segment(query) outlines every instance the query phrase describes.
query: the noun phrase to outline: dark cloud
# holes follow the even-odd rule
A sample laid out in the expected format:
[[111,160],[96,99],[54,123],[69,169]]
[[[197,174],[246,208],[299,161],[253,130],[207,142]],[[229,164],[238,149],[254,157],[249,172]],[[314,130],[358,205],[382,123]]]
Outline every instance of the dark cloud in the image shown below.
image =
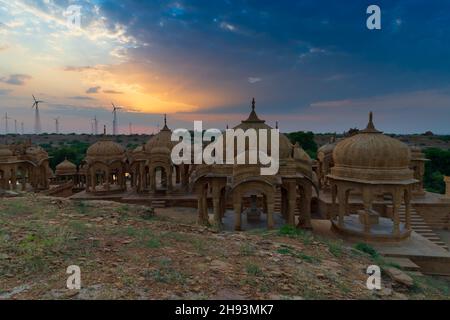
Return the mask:
[[96,87],[92,87],[86,90],[86,93],[89,94],[94,94],[98,93],[101,88],[100,86],[94,86]]
[[94,100],[93,98],[86,96],[72,96],[67,98],[70,98],[68,99],[81,100]]
[[16,85],[20,86],[25,84],[26,81],[31,79],[33,78],[29,75],[23,74],[13,74],[6,77],[0,78],[0,82],[6,83],[12,85]]
[[123,94],[123,92],[112,90],[103,90],[104,93],[109,94]]
[[[442,1],[431,3],[425,0],[395,1],[380,0],[376,2],[382,9],[382,31],[369,31],[366,27],[368,1],[351,1],[343,2],[332,0],[315,1],[305,0],[292,2],[263,0],[233,1],[140,1],[125,0],[119,3],[115,1],[102,1],[99,6],[101,12],[106,18],[112,31],[119,23],[125,26],[128,33],[139,41],[151,45],[135,48],[128,48],[128,57],[131,62],[140,63],[144,72],[162,74],[170,79],[188,79],[179,86],[180,95],[201,89],[207,92],[242,98],[257,96],[262,102],[260,107],[269,113],[277,103],[277,112],[293,112],[305,108],[315,101],[366,97],[375,94],[387,94],[440,87],[450,83],[450,31],[450,4]],[[335,77],[343,74],[358,74],[357,77]],[[255,85],[256,78],[265,79]],[[150,58],[153,63],[142,63]]]
[[89,70],[94,70],[98,69],[96,67],[88,66],[67,66],[63,69],[66,71],[73,72],[81,72]]

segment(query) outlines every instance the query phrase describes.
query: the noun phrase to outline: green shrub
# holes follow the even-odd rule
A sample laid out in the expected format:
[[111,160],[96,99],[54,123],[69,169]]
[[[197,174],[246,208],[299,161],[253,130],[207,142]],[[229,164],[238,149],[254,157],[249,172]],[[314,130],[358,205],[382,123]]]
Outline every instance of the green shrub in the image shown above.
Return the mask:
[[365,243],[359,243],[355,244],[354,248],[357,249],[357,250],[368,254],[374,258],[377,258],[379,255],[377,251],[371,246]]

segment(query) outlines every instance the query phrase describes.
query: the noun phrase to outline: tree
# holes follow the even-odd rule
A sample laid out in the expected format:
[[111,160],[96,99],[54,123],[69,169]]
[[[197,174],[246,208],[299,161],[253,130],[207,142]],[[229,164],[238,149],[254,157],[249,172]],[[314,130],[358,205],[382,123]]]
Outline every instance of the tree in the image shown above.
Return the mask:
[[424,150],[425,157],[431,161],[426,163],[425,169],[424,180],[424,185],[427,190],[431,192],[442,193],[442,195],[445,191],[444,175],[450,176],[450,150],[444,150],[437,148],[428,148]]
[[308,153],[311,158],[316,158],[317,152],[318,147],[314,139],[314,133],[310,131],[309,132],[300,131],[296,132],[288,133],[287,136],[293,144],[297,143]]

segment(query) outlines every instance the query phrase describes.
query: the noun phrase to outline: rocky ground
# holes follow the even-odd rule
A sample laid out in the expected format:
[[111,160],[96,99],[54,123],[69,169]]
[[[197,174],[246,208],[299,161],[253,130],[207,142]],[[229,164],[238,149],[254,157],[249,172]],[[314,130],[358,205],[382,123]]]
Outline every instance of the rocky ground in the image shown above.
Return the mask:
[[[309,233],[286,227],[274,231],[257,230],[244,233],[220,232],[215,227],[207,228],[195,225],[193,219],[178,220],[175,214],[166,214],[169,209],[157,210],[155,217],[149,208],[102,201],[82,202],[31,195],[11,198],[0,198],[0,299],[369,299],[449,299],[450,280],[410,275],[384,263],[382,259],[345,246],[340,242],[324,239]],[[381,290],[370,291],[366,287],[366,268],[373,263],[384,267]],[[77,264],[81,269],[82,290],[66,290],[66,267]]]

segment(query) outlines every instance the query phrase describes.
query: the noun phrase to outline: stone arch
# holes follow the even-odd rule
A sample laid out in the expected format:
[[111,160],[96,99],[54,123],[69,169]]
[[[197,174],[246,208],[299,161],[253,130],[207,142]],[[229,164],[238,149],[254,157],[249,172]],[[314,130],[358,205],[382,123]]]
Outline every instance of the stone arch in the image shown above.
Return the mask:
[[263,195],[263,206],[266,210],[267,218],[267,228],[270,229],[274,228],[273,211],[274,213],[274,201],[275,203],[274,195],[276,190],[274,185],[264,180],[260,179],[253,179],[240,182],[239,184],[235,185],[232,191],[233,202],[235,215],[235,230],[239,231],[242,227],[243,197],[250,192],[255,192],[259,193]]
[[172,167],[170,163],[161,161],[157,161],[155,162],[151,162],[148,166],[150,182],[150,190],[155,191],[157,191],[157,185],[156,176],[157,170],[161,170],[161,179],[166,181],[161,181],[161,184],[165,187],[166,187],[168,191],[172,191]]

